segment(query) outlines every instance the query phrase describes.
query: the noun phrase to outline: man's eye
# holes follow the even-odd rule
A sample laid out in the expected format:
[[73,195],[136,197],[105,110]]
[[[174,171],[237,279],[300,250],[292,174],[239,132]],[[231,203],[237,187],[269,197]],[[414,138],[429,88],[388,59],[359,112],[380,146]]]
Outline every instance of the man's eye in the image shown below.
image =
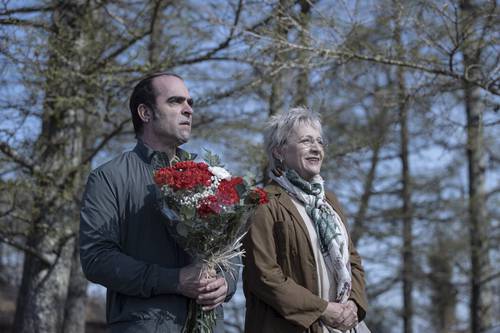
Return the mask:
[[181,104],[183,103],[185,99],[184,97],[174,96],[175,97],[170,97],[167,101],[168,103],[177,104]]
[[191,98],[187,98],[180,96],[173,96],[167,99],[168,104],[169,103],[172,104],[181,104],[185,102],[186,101],[189,106],[192,107],[194,103],[193,99]]

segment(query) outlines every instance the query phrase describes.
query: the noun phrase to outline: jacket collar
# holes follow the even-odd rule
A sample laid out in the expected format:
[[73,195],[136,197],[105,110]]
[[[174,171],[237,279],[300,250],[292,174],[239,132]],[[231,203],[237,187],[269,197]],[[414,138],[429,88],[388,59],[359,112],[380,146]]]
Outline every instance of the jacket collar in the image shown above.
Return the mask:
[[334,194],[325,191],[325,196],[327,201],[331,206],[334,210],[339,216],[344,224],[345,225],[347,226],[347,221],[346,216],[339,203],[338,200]]
[[[150,164],[153,158],[156,154],[160,154],[161,152],[156,151],[151,148],[144,143],[141,139],[137,139],[137,143],[134,150],[146,163]],[[193,160],[198,156],[188,152],[178,147],[177,146],[176,153],[176,158],[181,161]]]
[[[308,236],[307,239],[310,250],[313,252],[313,248],[307,227],[300,214],[297,208],[293,202],[290,195],[277,182],[273,181],[265,187],[266,192],[271,196],[275,196],[277,199],[280,205],[284,207],[293,217],[297,222],[299,226],[303,233]],[[331,206],[339,215],[345,226],[346,224],[345,217],[335,196],[327,192],[325,192],[327,202],[331,205]]]
[[[306,226],[300,214],[287,191],[276,182],[272,181],[265,189],[268,194],[276,197],[279,204],[285,208],[293,217],[298,223],[302,231],[307,235],[309,234]],[[312,250],[312,245],[309,240],[309,244]]]
[[[279,203],[289,211],[294,217],[300,221],[302,221],[301,216],[287,191],[276,182],[272,181],[265,189],[268,194],[273,195],[277,197]],[[346,218],[335,196],[329,192],[325,191],[326,200],[340,217],[343,223],[346,224]],[[301,222],[301,225],[306,233],[307,231],[305,224]]]

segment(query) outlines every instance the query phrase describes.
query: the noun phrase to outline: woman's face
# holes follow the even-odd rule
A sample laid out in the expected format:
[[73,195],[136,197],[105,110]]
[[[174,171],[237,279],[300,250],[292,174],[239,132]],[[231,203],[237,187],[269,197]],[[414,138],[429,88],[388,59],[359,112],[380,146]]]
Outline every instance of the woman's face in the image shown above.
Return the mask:
[[309,124],[301,124],[293,130],[291,132],[287,138],[286,142],[277,152],[277,157],[281,158],[285,167],[293,169],[304,179],[309,181],[313,177],[319,174],[324,156],[323,140],[319,128]]

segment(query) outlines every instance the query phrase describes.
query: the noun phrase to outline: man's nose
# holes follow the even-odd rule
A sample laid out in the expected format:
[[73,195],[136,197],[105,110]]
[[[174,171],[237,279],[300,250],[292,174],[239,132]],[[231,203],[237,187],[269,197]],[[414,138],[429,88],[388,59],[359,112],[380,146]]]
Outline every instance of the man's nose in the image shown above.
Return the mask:
[[193,112],[193,108],[189,105],[187,101],[184,101],[183,106],[182,113],[185,115],[187,115],[191,116]]

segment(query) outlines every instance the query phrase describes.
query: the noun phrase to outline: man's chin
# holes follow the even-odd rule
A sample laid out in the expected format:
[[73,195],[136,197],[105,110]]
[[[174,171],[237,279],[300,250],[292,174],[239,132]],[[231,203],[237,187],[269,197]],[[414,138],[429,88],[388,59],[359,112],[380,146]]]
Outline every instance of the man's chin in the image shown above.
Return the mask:
[[179,137],[178,140],[178,145],[181,145],[188,142],[190,137],[189,135],[187,136]]

